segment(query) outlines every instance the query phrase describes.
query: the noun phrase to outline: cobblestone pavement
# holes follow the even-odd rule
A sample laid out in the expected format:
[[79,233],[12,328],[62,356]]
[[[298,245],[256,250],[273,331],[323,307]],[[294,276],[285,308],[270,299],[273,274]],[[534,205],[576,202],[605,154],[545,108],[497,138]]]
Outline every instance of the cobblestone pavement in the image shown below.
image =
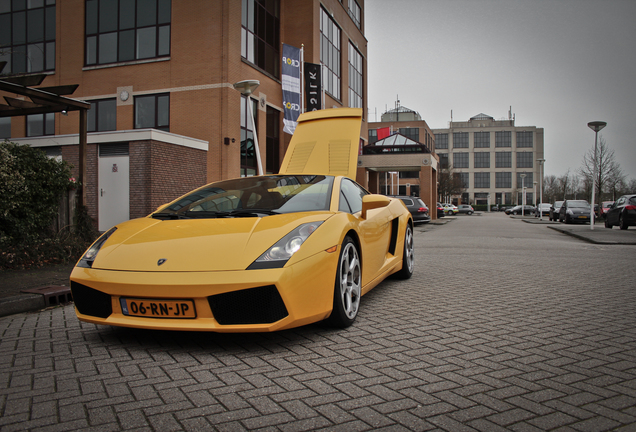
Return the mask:
[[572,431],[636,430],[636,329],[635,246],[594,246],[539,225],[528,224],[496,213],[460,218],[442,226],[416,227],[417,273],[408,281],[387,280],[363,298],[360,316],[351,328],[337,331],[317,324],[273,334],[238,334],[186,333],[109,328],[78,322],[72,306],[0,318],[0,430],[60,431],[77,429],[102,431],[135,430],[304,431],[308,430],[521,431],[555,430]]

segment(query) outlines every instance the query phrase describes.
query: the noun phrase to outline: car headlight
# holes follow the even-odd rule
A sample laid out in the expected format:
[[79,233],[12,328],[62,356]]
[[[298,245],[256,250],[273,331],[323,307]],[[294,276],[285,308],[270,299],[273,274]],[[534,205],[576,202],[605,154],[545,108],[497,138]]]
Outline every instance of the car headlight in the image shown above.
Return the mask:
[[110,236],[116,231],[117,227],[113,227],[96,240],[85,253],[80,260],[77,265],[77,267],[92,268],[93,263],[97,254],[103,245]]
[[565,212],[568,213],[566,214],[573,215],[573,211],[569,209]]
[[299,250],[301,246],[306,240],[324,221],[319,221],[302,224],[286,235],[272,246],[251,264],[247,269],[260,269],[279,268],[283,267],[290,258]]

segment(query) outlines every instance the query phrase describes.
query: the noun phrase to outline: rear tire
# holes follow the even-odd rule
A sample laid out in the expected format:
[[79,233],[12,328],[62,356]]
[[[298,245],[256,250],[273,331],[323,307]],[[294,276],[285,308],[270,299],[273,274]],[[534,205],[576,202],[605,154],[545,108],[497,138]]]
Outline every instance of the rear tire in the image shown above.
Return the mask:
[[612,229],[612,226],[607,219],[606,217],[604,223],[604,224],[606,228]]
[[327,323],[335,327],[344,328],[348,327],[354,322],[359,310],[361,294],[361,265],[358,250],[354,241],[348,235],[344,240],[342,246],[338,264],[334,290],[333,307],[332,313],[327,320]]
[[404,244],[402,265],[402,269],[395,274],[396,278],[404,280],[411,278],[414,270],[414,250],[413,231],[410,225],[411,224],[407,224],[405,235]]

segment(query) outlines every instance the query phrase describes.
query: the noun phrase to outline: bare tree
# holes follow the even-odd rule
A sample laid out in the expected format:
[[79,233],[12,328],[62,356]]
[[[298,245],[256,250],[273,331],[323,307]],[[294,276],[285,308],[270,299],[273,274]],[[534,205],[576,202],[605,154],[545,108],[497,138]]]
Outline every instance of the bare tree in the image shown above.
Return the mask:
[[571,182],[572,176],[570,173],[570,169],[568,169],[566,173],[557,179],[557,194],[558,198],[566,199],[568,193],[571,188]]
[[460,176],[454,171],[453,167],[449,163],[448,168],[441,168],[438,173],[438,194],[442,202],[449,199],[454,195],[460,195],[465,189]]
[[583,157],[582,165],[579,171],[582,176],[589,185],[590,189],[589,196],[591,196],[591,192],[592,178],[594,174],[594,167],[596,163],[596,176],[593,182],[595,189],[595,195],[599,201],[602,200],[602,194],[604,190],[608,185],[612,184],[617,185],[623,176],[619,163],[615,162],[614,151],[609,148],[604,138],[599,134],[598,143],[595,160],[594,149],[590,149]]
[[544,201],[553,202],[557,200],[560,195],[558,191],[559,191],[559,186],[557,177],[554,175],[544,176],[543,183],[543,189]]

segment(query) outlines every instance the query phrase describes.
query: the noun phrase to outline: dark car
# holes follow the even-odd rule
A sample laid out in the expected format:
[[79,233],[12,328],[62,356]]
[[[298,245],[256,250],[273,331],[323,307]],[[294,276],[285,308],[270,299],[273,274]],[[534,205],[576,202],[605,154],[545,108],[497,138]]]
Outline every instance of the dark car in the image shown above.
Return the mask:
[[437,218],[443,217],[445,213],[445,211],[444,207],[440,202],[436,203],[437,213]]
[[[515,206],[510,209],[505,210],[505,214],[520,215],[534,215],[535,213],[535,207],[534,207],[530,205],[521,206],[523,205],[519,205]],[[523,206],[523,210],[522,212],[522,208]]]
[[550,209],[549,218],[552,221],[558,221],[559,219],[559,215],[560,209],[564,201],[556,201],[551,205]]
[[411,214],[413,218],[413,223],[426,223],[430,222],[429,210],[425,203],[418,197],[408,196],[393,196],[393,198],[398,198],[403,201],[403,202]]
[[471,215],[474,213],[474,209],[472,206],[468,205],[457,205],[458,211],[459,214],[464,214]]
[[591,206],[586,200],[565,200],[562,205],[559,212],[559,221],[567,223],[580,222],[585,223],[590,221]]
[[611,228],[617,224],[621,230],[626,230],[630,226],[636,226],[636,194],[631,195],[624,195],[618,198],[614,204],[608,210],[605,217],[605,227]]

